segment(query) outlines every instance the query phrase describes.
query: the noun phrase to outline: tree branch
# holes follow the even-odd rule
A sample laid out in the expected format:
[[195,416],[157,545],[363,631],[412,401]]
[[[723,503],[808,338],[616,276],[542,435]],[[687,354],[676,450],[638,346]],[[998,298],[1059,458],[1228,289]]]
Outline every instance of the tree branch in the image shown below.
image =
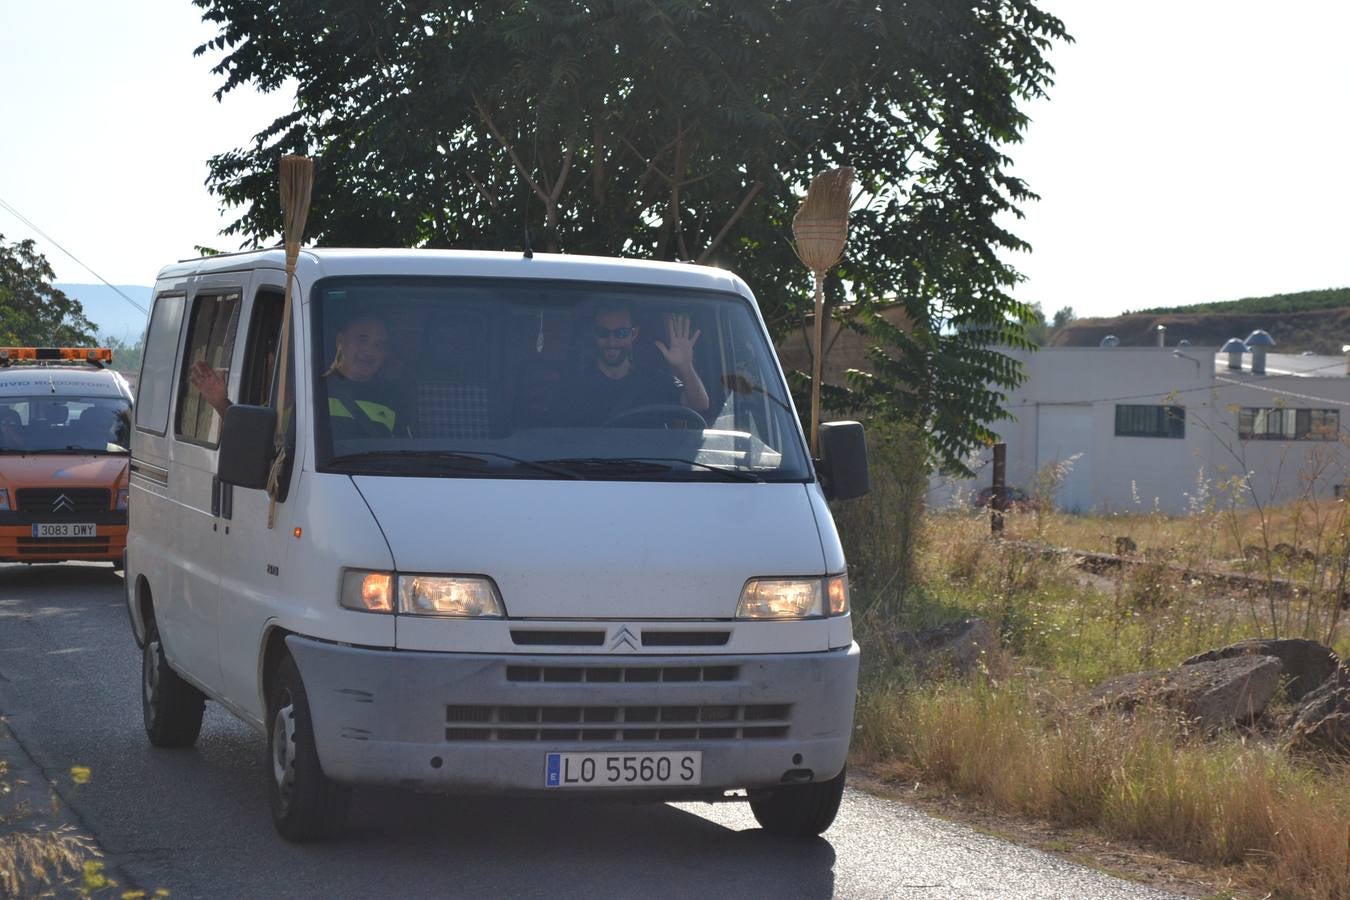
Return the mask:
[[471,95],[475,107],[487,128],[509,155],[516,169],[536,195],[547,204],[551,198],[534,179],[526,168],[513,147],[498,129],[479,97],[475,93]]
[[712,241],[698,257],[696,262],[703,265],[726,236],[735,223],[742,217],[750,204],[763,187],[763,182],[755,181],[746,195],[731,216],[724,224]]

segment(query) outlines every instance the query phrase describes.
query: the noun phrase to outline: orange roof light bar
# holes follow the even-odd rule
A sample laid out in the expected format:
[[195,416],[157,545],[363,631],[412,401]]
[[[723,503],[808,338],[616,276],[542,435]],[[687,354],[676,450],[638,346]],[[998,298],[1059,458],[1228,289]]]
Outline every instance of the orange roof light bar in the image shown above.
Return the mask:
[[112,363],[112,351],[108,348],[76,348],[64,347],[60,348],[10,347],[0,347],[0,360],[9,362],[25,360],[40,361],[59,361]]

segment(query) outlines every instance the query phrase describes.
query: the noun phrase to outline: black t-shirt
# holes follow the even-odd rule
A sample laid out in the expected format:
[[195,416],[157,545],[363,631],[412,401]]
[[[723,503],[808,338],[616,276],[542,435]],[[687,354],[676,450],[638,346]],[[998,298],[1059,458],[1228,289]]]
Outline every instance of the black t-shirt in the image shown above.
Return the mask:
[[609,378],[593,363],[567,380],[561,393],[561,407],[558,418],[562,423],[581,426],[598,426],[625,410],[647,405],[679,405],[683,388],[674,376],[664,371],[631,367],[628,375],[620,379]]
[[384,438],[410,435],[410,417],[401,391],[392,383],[379,381],[355,382],[335,372],[326,377],[329,418],[332,437],[338,440],[358,438]]

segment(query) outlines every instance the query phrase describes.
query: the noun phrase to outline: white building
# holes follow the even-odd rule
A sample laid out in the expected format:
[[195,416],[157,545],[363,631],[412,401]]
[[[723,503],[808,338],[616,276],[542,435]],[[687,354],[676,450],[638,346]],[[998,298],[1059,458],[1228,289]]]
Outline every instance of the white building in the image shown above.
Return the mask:
[[[1334,496],[1350,481],[1350,441],[1342,440],[1350,421],[1341,421],[1350,406],[1350,379],[1344,357],[1264,355],[1264,372],[1257,353],[1243,352],[1237,369],[1230,368],[1230,355],[1184,345],[1180,347],[1044,348],[1034,353],[1013,353],[1025,366],[1028,380],[1009,396],[1009,408],[1016,421],[996,423],[993,428],[1007,445],[1007,485],[1031,493],[1048,466],[1063,464],[1067,471],[1053,496],[1060,509],[1084,512],[1142,511],[1187,512],[1195,498],[1215,495],[1221,483],[1243,478],[1234,495],[1242,502],[1281,503],[1303,496]],[[935,478],[929,501],[939,505],[991,485],[990,453],[983,453],[976,463],[978,478],[958,483]]]

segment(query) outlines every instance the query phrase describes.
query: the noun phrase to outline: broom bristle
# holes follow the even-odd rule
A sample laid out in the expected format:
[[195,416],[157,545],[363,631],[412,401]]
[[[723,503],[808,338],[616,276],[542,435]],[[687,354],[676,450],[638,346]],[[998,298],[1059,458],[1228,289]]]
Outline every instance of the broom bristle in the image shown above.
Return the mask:
[[847,241],[847,225],[855,171],[848,166],[822,172],[813,179],[806,196],[793,219],[793,229],[798,256],[808,268],[817,273],[823,273],[839,260]]
[[286,155],[281,158],[279,175],[280,197],[283,215],[283,240],[290,256],[292,246],[298,254],[299,245],[302,240],[309,210],[313,179],[313,162],[308,156]]

